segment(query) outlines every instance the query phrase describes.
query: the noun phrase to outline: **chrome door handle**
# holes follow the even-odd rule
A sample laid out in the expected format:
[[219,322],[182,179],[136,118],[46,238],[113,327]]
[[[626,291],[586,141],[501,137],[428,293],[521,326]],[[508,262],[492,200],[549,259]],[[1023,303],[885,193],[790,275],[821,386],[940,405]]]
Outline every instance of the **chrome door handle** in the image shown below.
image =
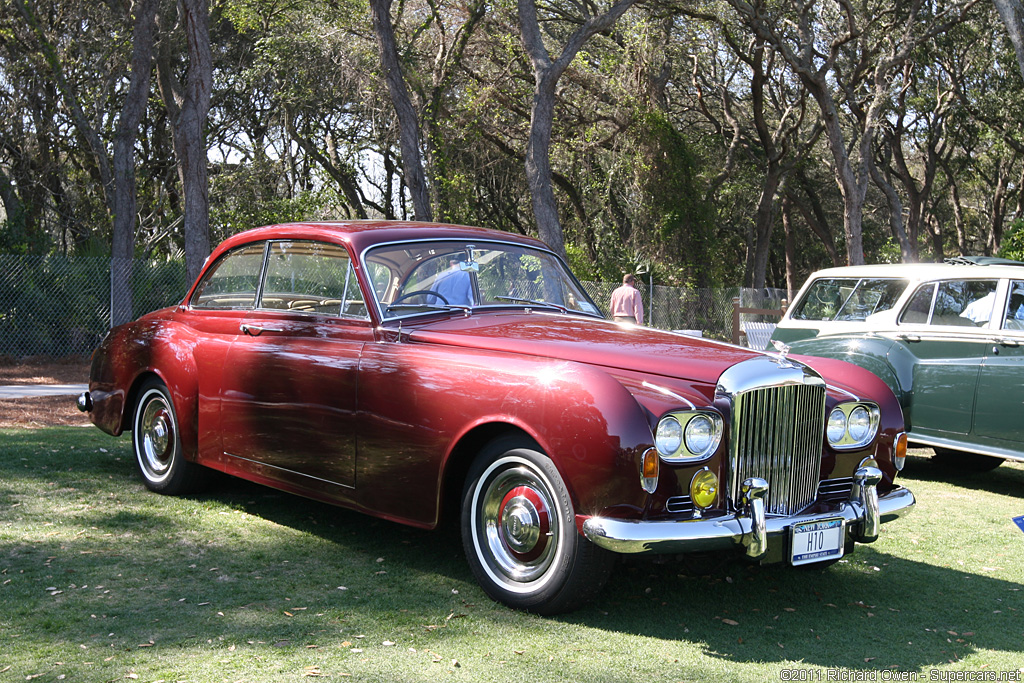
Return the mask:
[[281,333],[285,331],[281,328],[264,327],[257,325],[242,323],[239,328],[242,333],[251,336],[259,336],[264,332]]

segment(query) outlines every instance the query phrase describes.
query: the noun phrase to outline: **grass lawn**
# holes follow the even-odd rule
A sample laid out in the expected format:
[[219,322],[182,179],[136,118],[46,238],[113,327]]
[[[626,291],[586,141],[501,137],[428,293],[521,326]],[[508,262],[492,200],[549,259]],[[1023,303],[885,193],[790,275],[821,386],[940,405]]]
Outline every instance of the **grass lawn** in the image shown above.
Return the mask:
[[943,671],[1014,672],[1002,680],[1021,680],[1024,663],[1024,535],[1010,518],[1024,514],[1024,465],[1005,465],[989,473],[957,477],[923,457],[910,457],[905,482],[919,498],[912,515],[884,527],[882,537],[826,571],[758,566],[727,559],[705,576],[676,561],[622,563],[604,592],[583,610],[560,618],[541,618],[493,604],[477,587],[464,561],[456,529],[422,532],[227,478],[203,497],[171,498],[148,493],[135,472],[128,439],[113,439],[91,428],[0,430],[0,681],[286,681],[317,677],[363,681],[689,681],[862,680],[942,680]]

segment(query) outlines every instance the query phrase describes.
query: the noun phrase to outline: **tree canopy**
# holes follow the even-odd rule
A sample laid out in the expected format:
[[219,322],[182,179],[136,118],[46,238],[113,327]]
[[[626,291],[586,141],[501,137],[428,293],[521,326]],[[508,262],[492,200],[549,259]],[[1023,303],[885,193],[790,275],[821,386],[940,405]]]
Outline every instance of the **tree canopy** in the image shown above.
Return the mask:
[[839,263],[932,260],[959,254],[1017,253],[1024,238],[1024,91],[1020,0],[903,0],[577,0],[14,0],[0,9],[0,252],[201,259],[210,244],[245,228],[286,220],[353,218],[428,218],[542,236],[586,278],[619,281],[623,272],[651,272],[660,284],[796,287],[811,270]]

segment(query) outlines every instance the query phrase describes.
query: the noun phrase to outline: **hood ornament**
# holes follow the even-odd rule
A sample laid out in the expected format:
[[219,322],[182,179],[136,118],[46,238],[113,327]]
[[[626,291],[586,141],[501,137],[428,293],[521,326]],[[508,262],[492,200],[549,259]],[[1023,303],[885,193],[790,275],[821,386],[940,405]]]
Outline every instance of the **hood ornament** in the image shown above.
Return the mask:
[[791,347],[780,340],[772,340],[771,342],[774,347],[778,351],[777,362],[780,368],[792,368],[796,366],[788,360],[787,357]]

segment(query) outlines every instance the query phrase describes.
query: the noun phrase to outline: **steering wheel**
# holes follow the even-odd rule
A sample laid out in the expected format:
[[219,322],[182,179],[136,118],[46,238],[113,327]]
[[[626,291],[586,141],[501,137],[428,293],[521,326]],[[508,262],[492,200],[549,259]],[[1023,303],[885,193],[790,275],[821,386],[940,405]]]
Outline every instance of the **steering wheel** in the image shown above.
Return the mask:
[[418,290],[416,291],[408,292],[394,299],[389,306],[392,306],[406,299],[422,295],[431,295],[436,297],[442,301],[446,305],[451,305],[445,296],[434,290]]

